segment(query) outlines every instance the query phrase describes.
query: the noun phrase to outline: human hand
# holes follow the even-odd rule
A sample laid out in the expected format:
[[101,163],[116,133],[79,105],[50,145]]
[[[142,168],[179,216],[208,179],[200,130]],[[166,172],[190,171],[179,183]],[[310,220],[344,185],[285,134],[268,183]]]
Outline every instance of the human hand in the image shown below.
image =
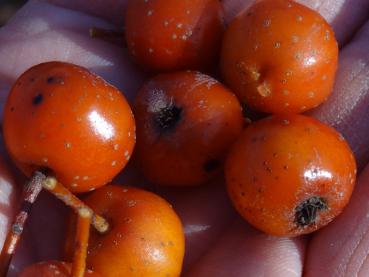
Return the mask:
[[[271,237],[257,231],[244,222],[232,209],[221,181],[197,188],[175,189],[153,188],[171,202],[183,221],[187,238],[184,276],[300,276],[303,271],[309,276],[325,276],[369,274],[369,264],[366,260],[368,239],[366,234],[369,228],[368,214],[369,210],[369,189],[365,185],[369,180],[369,170],[363,170],[351,202],[343,214],[327,227],[311,236],[291,239]],[[125,1],[54,0],[50,1],[30,1],[13,19],[9,24],[0,30],[0,98],[3,105],[10,87],[19,74],[31,66],[45,61],[56,60],[71,62],[87,67],[121,89],[129,100],[133,99],[144,78],[130,61],[122,48],[104,41],[89,38],[88,31],[89,27],[115,28],[109,23],[122,26]],[[369,146],[366,108],[369,91],[369,54],[368,50],[369,32],[368,12],[369,0],[314,1],[305,0],[300,2],[318,10],[333,26],[341,48],[340,63],[334,93],[326,104],[311,114],[336,127],[349,140],[361,168],[368,162]],[[15,276],[25,265],[38,261],[58,258],[62,244],[65,230],[63,219],[69,211],[50,195],[43,193],[34,208],[21,245],[13,262],[9,276]],[[5,208],[0,211],[4,223],[10,218],[14,204],[15,189],[4,180],[0,185],[0,189],[4,194],[2,204]],[[243,8],[249,6],[253,1],[223,0],[228,21]],[[121,183],[141,186],[145,183],[133,168],[128,168],[117,179]],[[0,237],[5,235],[5,224],[1,224]]]

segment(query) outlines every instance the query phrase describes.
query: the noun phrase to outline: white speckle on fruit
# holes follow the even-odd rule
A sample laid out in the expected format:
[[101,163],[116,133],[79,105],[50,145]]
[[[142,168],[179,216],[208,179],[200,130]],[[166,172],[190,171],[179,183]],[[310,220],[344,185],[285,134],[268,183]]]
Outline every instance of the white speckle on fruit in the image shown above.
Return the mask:
[[128,161],[130,157],[129,152],[127,149],[124,154],[125,157],[127,161]]
[[265,97],[266,97],[270,96],[272,92],[270,86],[265,82],[264,82],[258,86],[257,89],[258,92],[260,96]]
[[137,202],[134,200],[128,200],[127,203],[129,207],[133,207],[136,206]]
[[265,19],[263,22],[263,26],[266,28],[270,26],[271,24],[271,19]]
[[308,97],[310,98],[314,98],[315,96],[315,92],[311,91],[309,92],[308,93]]
[[329,41],[330,39],[330,31],[329,30],[325,30],[325,33],[324,40]]
[[290,123],[290,121],[286,119],[283,119],[282,122],[283,125],[289,125]]
[[291,38],[291,39],[293,43],[297,43],[299,41],[299,37],[295,35],[294,34]]

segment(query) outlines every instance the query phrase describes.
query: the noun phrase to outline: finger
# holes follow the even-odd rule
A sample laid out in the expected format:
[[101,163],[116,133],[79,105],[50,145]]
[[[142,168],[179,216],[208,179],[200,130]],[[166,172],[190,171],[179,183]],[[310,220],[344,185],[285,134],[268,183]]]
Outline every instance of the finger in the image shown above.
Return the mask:
[[339,217],[331,224],[316,234],[311,241],[309,249],[307,253],[306,272],[306,276],[369,276],[369,177],[369,165],[361,175],[349,205]]
[[89,14],[101,17],[107,20],[115,23],[118,27],[123,25],[125,9],[126,5],[128,1],[126,0],[97,0],[93,1],[87,0],[43,0],[50,3],[71,9],[80,11]]
[[201,276],[233,277],[244,276],[255,276],[292,277],[301,276],[304,257],[304,253],[305,243],[303,237],[293,239],[268,236],[257,231],[245,223],[239,217],[230,227],[229,231],[220,236],[215,245],[205,256],[201,258],[192,270],[186,276],[196,277]]
[[[365,0],[341,0],[337,1],[315,0],[298,0],[297,2],[305,5],[319,12],[332,26],[335,32],[336,37],[340,45],[342,45],[347,42],[352,35],[365,21],[368,15],[369,5],[369,1]],[[224,4],[226,15],[226,21],[228,22],[237,14],[244,9],[249,7],[255,0],[225,0]]]
[[325,104],[320,107],[315,111],[312,114],[321,120],[333,126],[340,131],[349,142],[354,152],[360,168],[369,161],[369,131],[368,127],[369,117],[368,109],[369,103],[369,54],[368,50],[369,38],[369,21],[350,44],[349,44],[341,51],[339,68],[336,77],[336,81],[333,93]]
[[31,264],[34,263],[47,260],[60,260],[60,254],[63,253],[66,230],[65,222],[67,217],[70,213],[70,210],[59,201],[56,200],[54,196],[45,191],[40,194],[40,195],[33,207],[20,244],[12,261],[8,277],[13,277],[18,276],[22,269]]
[[14,206],[16,206],[16,200],[18,192],[16,178],[14,177],[14,173],[7,163],[8,161],[4,157],[4,150],[1,146],[0,155],[0,249],[2,249],[6,235],[6,234],[9,229],[11,223],[10,219],[14,215],[15,211]]
[[5,27],[0,30],[0,61],[0,80],[9,86],[23,71],[36,64],[52,60],[56,60],[74,63],[86,67],[105,78],[105,79],[125,92],[126,96],[131,100],[141,83],[142,77],[130,61],[122,47],[100,40],[89,37],[89,27],[94,26],[105,28],[112,27],[102,20],[82,13],[66,9],[43,2],[31,1],[22,8]]
[[208,248],[211,248],[217,238],[223,233],[226,228],[229,228],[229,223],[233,220],[235,213],[228,198],[223,181],[217,181],[203,186],[192,188],[176,188],[168,189],[162,188],[156,191],[169,201],[179,215],[182,221],[186,238],[186,250],[184,264],[184,272],[191,268],[198,259],[205,254]]

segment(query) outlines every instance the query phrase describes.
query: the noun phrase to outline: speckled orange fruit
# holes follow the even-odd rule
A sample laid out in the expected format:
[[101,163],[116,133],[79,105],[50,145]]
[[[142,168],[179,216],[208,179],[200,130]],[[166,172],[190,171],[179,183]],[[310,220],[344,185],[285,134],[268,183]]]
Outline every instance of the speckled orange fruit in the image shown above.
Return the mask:
[[157,71],[166,71],[184,69],[211,69],[216,63],[220,48],[222,35],[224,30],[223,15],[223,9],[219,0],[154,0],[144,1],[130,0],[127,5],[125,21],[125,31],[128,48],[134,60],[146,70]]
[[152,183],[169,186],[186,186],[203,184],[221,172],[223,168],[223,162],[230,147],[242,130],[244,121],[241,107],[235,95],[216,80],[198,72],[187,71],[159,75],[147,82],[137,95],[133,107],[137,123],[137,147],[135,152],[139,166],[148,180]]
[[3,132],[6,146],[11,156],[21,170],[29,176],[36,170],[41,170],[50,174],[54,174],[61,183],[74,192],[85,192],[101,186],[108,182],[125,166],[131,155],[135,142],[135,124],[133,115],[127,102],[120,91],[86,69],[75,65],[59,62],[49,62],[34,66],[19,77],[9,95],[4,110]]
[[[67,263],[58,261],[50,261],[46,262],[42,262],[35,264],[33,264],[24,269],[20,274],[19,277],[69,277],[71,273],[71,265]],[[102,276],[89,270],[87,270],[84,276],[87,277],[100,277]]]
[[323,227],[335,218],[347,204],[350,198],[356,178],[356,163],[349,146],[340,134],[330,127],[312,118],[300,115],[290,115],[286,116],[273,116],[254,123],[246,128],[231,150],[226,163],[226,180],[229,194],[236,209],[247,221],[257,228],[269,234],[281,236],[293,236],[309,233]]
[[315,107],[325,101],[331,92],[337,67],[338,53],[338,46],[332,29],[324,19],[316,12],[293,1],[287,0],[264,0],[257,2],[250,8],[235,18],[230,24],[224,36],[221,57],[221,72],[226,82],[242,101],[254,109],[269,113],[299,113]]
[[[84,200],[94,211],[109,220],[111,228],[106,234],[100,234],[91,229],[87,262],[87,266],[104,277],[137,276],[153,277],[160,276],[180,276],[184,254],[184,235],[181,222],[172,207],[165,200],[154,194],[140,189],[109,185],[95,191]],[[74,245],[70,243],[75,238],[72,231],[67,241],[67,248]],[[73,251],[73,249],[67,249],[67,252]]]

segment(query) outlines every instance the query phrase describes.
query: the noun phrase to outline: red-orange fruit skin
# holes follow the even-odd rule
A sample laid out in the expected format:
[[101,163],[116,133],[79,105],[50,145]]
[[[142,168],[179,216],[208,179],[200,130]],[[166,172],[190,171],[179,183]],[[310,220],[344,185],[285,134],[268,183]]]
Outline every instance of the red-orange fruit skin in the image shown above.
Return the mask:
[[[137,146],[135,154],[137,162],[144,175],[151,183],[168,186],[193,186],[205,183],[222,171],[223,167],[223,162],[230,147],[242,130],[244,122],[241,106],[234,94],[213,78],[198,72],[187,71],[173,73],[161,74],[148,81],[141,89],[136,97],[133,107],[137,124]],[[157,123],[157,115],[162,107],[170,103],[182,109],[180,119],[173,128],[166,130],[160,129]]]
[[[87,261],[87,266],[104,277],[137,276],[153,277],[158,276],[180,276],[182,268],[185,246],[183,228],[180,220],[170,204],[160,197],[150,192],[139,189],[114,185],[109,185],[95,191],[83,200],[97,213],[109,220],[110,230],[105,234],[100,234],[91,229]],[[74,235],[71,229],[67,239],[66,252],[70,257],[73,250],[72,243]]]
[[[71,265],[68,263],[63,262],[59,261],[49,261],[47,262],[43,262],[31,265],[26,268],[20,273],[19,277],[70,277],[71,269]],[[86,277],[100,277],[102,276],[89,270],[88,269],[84,275]]]
[[50,174],[55,174],[57,180],[74,192],[84,192],[95,189],[109,182],[127,163],[135,145],[135,121],[129,105],[120,91],[86,69],[75,65],[61,62],[48,62],[34,66],[20,76],[10,91],[4,110],[3,130],[6,147],[12,158],[20,169],[29,177],[36,170],[46,170]]
[[[300,115],[288,115],[284,116],[273,116],[254,123],[245,129],[231,150],[227,160],[225,169],[227,186],[229,194],[234,206],[243,218],[257,228],[269,234],[280,236],[295,236],[312,232],[324,226],[334,219],[343,209],[349,201],[354,186],[356,175],[356,164],[351,150],[341,135],[332,128],[312,118]],[[296,225],[296,208],[303,202],[312,197],[320,197],[325,200],[328,208],[317,212],[316,221],[311,224],[303,226]]]
[[264,0],[257,2],[247,10],[233,19],[224,35],[221,53],[221,72],[226,82],[242,101],[254,109],[259,111],[276,114],[281,113],[300,113],[317,106],[326,100],[332,90],[338,59],[338,46],[332,29],[326,21],[316,12],[293,1],[287,0]]
[[128,48],[134,60],[145,70],[157,72],[170,71],[184,69],[209,69],[217,63],[224,27],[223,16],[223,9],[219,0],[158,0],[142,1],[130,0],[126,9],[125,26],[125,33]]

